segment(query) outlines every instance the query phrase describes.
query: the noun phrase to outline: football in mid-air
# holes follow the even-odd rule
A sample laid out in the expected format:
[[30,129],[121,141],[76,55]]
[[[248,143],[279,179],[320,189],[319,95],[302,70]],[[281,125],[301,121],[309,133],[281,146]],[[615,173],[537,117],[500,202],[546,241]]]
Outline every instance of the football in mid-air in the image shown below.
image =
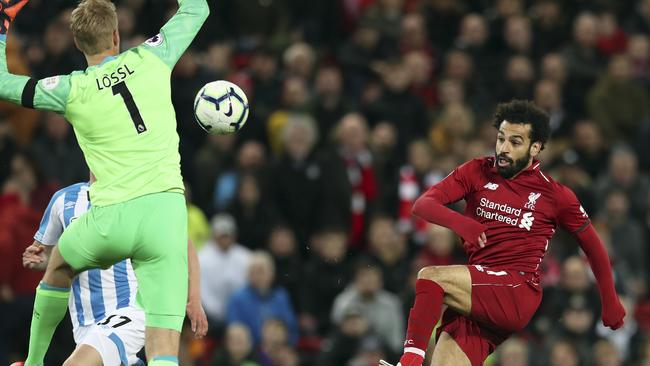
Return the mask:
[[218,80],[207,84],[200,89],[195,99],[194,106],[194,112],[195,118],[199,125],[207,132],[211,134],[220,135],[230,134],[238,132],[244,125],[249,115],[249,106],[247,98],[244,92],[237,85],[225,80]]

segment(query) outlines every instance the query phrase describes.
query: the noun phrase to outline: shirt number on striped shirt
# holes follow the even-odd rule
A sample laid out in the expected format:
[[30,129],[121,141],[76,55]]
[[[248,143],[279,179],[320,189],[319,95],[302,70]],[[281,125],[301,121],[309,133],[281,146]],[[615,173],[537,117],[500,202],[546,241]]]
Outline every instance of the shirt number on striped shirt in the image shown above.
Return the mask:
[[125,104],[133,122],[135,127],[138,134],[140,134],[148,130],[145,125],[139,110],[133,98],[133,96],[124,81],[122,81],[112,86],[112,90],[114,96],[119,94],[122,98]]
[[[111,315],[103,321],[96,324],[99,325],[104,326],[108,326],[113,328],[117,328],[127,324],[132,321],[131,319],[125,316]],[[115,324],[109,325],[114,318],[116,318],[117,316],[118,320],[116,320]]]

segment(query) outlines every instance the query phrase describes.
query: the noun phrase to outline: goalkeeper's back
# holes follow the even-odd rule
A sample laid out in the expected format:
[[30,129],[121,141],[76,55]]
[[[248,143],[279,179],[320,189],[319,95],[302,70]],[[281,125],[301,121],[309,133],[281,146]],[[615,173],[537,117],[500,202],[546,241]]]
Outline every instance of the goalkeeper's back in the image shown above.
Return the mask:
[[119,48],[119,39],[114,5],[107,0],[85,0],[72,12],[71,27],[76,44],[92,64],[86,70],[36,81],[22,77],[1,75],[0,83],[12,87],[20,97],[13,95],[14,100],[35,108],[53,110],[62,114],[72,125],[89,167],[98,179],[89,189],[93,205],[102,206],[123,202],[146,194],[167,191],[183,192],[178,146],[179,138],[176,129],[176,116],[171,101],[170,75],[173,67],[199,31],[209,12],[206,0],[179,0],[180,7],[176,15],[162,28],[160,33],[142,44],[124,52],[97,59],[98,64],[92,66],[93,55],[105,55],[102,50]]

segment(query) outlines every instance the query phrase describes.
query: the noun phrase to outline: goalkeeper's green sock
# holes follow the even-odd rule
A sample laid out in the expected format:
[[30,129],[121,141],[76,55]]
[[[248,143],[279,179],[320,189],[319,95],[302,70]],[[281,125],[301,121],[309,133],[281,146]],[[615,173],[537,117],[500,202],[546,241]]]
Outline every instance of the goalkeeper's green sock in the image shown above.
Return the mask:
[[177,366],[179,365],[178,360],[178,358],[174,356],[156,356],[155,358],[154,356],[152,361],[147,364],[150,366]]
[[70,288],[60,288],[54,287],[41,283],[36,291],[36,296],[30,331],[29,350],[25,366],[42,366],[44,358],[49,346],[54,332],[56,328],[65,315],[68,303],[70,292]]

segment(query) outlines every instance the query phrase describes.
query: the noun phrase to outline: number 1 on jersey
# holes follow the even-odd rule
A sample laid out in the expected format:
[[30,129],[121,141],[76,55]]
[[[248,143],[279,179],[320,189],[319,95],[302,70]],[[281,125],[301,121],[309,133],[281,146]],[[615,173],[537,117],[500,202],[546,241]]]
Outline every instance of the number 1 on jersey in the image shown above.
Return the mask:
[[124,81],[119,83],[112,86],[113,95],[121,95],[133,122],[137,132],[140,134],[148,130],[145,125],[141,115],[137,106],[130,91]]

